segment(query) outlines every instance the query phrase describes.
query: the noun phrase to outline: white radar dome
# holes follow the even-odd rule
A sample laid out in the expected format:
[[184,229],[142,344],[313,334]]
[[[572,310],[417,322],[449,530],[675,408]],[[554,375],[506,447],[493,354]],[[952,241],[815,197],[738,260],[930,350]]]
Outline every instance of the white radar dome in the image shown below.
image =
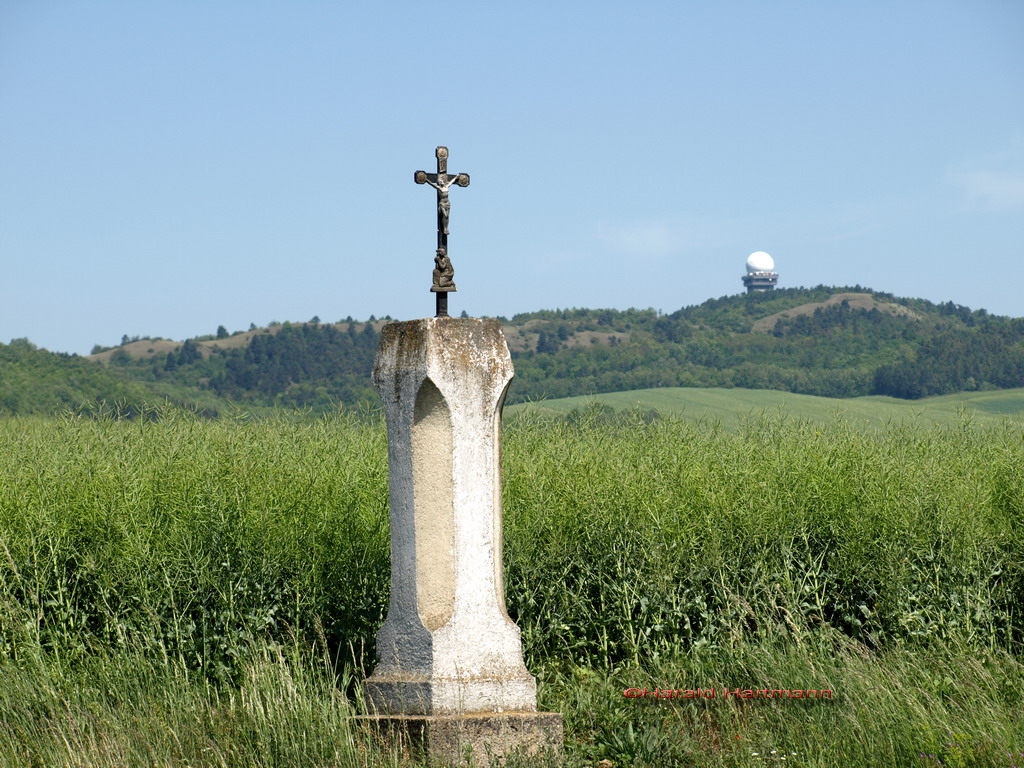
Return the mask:
[[775,266],[774,261],[768,253],[762,251],[758,251],[751,254],[746,261],[746,273],[767,272],[774,271]]

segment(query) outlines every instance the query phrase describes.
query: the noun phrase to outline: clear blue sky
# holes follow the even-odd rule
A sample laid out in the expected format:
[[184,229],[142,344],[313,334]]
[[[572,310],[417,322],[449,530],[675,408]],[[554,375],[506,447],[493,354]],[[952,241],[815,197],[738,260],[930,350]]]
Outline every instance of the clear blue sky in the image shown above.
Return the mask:
[[452,191],[450,250],[460,292],[451,295],[451,311],[494,316],[553,307],[651,307],[665,311],[740,291],[744,260],[755,249],[773,254],[782,286],[859,284],[883,291],[1024,316],[1024,3],[1014,0],[899,2],[395,2],[187,2],[0,0],[0,340],[24,336],[49,349],[82,353],[130,334],[181,338],[279,320],[430,316],[435,218],[435,192],[412,182],[415,169],[433,170],[435,145],[450,146],[450,170],[470,172],[473,185]]

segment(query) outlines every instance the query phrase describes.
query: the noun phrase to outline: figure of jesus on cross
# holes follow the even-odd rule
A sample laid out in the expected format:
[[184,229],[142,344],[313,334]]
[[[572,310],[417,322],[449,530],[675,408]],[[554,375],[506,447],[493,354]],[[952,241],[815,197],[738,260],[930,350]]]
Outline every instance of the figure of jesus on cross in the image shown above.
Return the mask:
[[[451,278],[454,272],[447,255],[447,239],[449,232],[450,207],[449,190],[452,185],[467,187],[471,182],[468,174],[463,173],[448,175],[447,170],[448,148],[440,145],[435,151],[437,162],[437,173],[429,173],[418,169],[413,176],[416,184],[428,184],[437,190],[437,253],[442,254],[445,262],[444,269],[434,269],[434,283],[430,289],[437,294],[437,316],[442,317],[447,316],[447,293],[457,290]],[[444,279],[438,280],[439,273],[444,275]]]

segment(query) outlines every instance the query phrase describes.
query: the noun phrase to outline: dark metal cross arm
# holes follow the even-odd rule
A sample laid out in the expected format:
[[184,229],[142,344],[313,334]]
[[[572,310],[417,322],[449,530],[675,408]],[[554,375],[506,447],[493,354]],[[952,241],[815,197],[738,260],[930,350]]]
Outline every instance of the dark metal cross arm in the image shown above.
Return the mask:
[[[415,183],[420,184],[428,183],[436,187],[439,183],[439,179],[440,173],[429,173],[418,169],[414,174],[414,179]],[[461,187],[468,187],[470,184],[470,178],[469,174],[463,173],[457,174],[442,174],[447,178],[439,184],[453,183]]]

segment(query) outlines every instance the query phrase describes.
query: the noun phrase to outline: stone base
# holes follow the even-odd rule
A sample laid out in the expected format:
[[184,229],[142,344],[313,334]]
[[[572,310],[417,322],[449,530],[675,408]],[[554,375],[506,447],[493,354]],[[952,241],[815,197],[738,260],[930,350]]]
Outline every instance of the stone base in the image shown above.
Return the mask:
[[405,745],[426,756],[431,766],[489,768],[504,765],[507,758],[548,757],[553,761],[561,757],[563,742],[563,719],[560,713],[534,712],[506,712],[491,714],[445,715],[422,716],[412,715],[367,715],[354,718],[355,723],[368,725],[383,741]]
[[524,667],[502,677],[414,678],[408,675],[392,675],[376,672],[365,682],[364,691],[369,712],[375,714],[404,715],[434,715],[474,713],[530,712],[536,710],[536,680]]

